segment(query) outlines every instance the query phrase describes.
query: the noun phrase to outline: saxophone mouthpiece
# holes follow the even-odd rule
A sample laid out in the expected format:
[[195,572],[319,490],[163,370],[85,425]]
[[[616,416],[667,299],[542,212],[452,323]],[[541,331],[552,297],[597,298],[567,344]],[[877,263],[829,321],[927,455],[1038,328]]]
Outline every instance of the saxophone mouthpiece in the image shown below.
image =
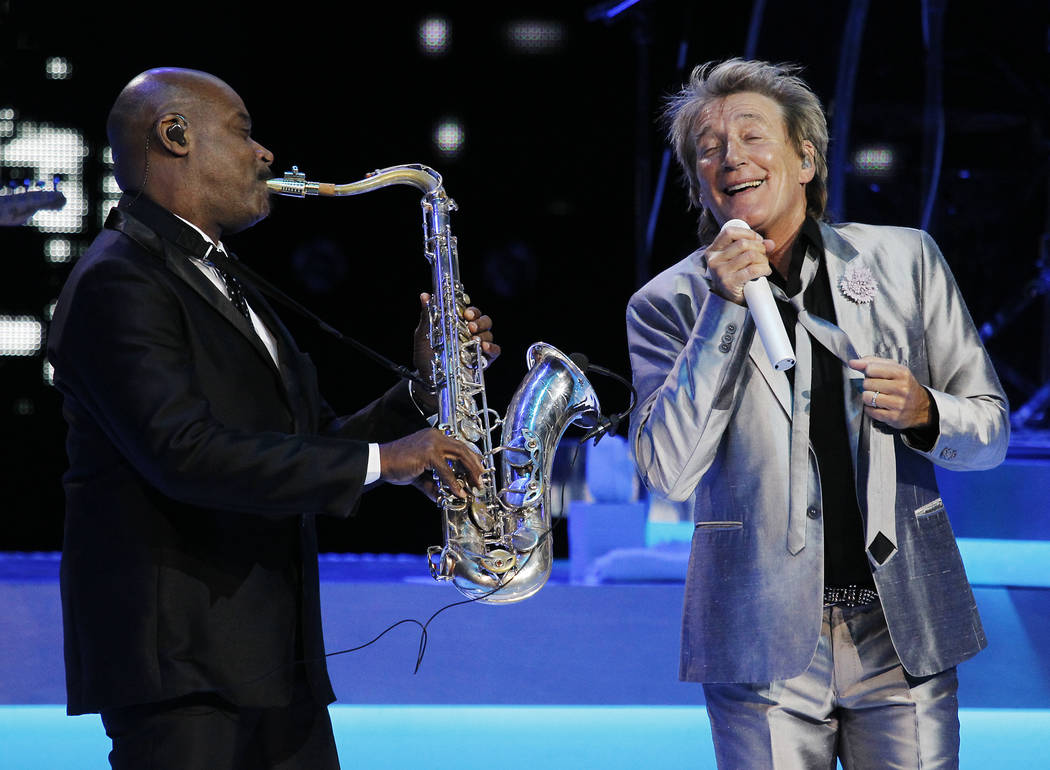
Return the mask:
[[269,179],[266,183],[271,193],[292,197],[304,198],[308,195],[332,194],[321,189],[332,186],[307,181],[305,174],[300,172],[298,166],[292,166],[292,170],[284,173],[283,177]]

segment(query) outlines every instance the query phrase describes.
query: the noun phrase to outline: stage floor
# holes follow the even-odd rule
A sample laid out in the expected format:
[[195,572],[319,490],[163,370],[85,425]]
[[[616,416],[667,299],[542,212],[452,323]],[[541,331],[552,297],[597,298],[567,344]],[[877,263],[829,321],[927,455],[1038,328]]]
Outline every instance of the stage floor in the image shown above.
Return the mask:
[[[329,658],[329,666],[338,701],[331,711],[344,768],[395,769],[433,764],[530,766],[547,770],[715,768],[701,686],[676,681],[686,543],[692,525],[670,526],[672,543],[662,550],[639,531],[630,537],[646,547],[610,564],[611,581],[594,586],[572,581],[572,564],[557,561],[548,585],[530,600],[507,606],[454,605],[430,623],[426,656],[415,674],[420,630],[409,624],[399,626],[365,649]],[[1050,768],[1050,471],[1044,440],[1018,441],[1009,460],[993,472],[939,476],[989,640],[989,648],[959,667],[963,770]],[[57,554],[0,554],[0,770],[95,770],[104,766],[109,747],[97,716],[65,717]],[[404,618],[425,622],[437,610],[462,598],[453,588],[431,580],[423,555],[322,555],[320,566],[326,647],[331,652],[360,646]],[[611,519],[595,509],[595,531],[607,532]]]
[[[477,766],[534,767],[546,770],[638,770],[651,767],[663,770],[715,770],[708,721],[703,707],[648,706],[642,707],[580,706],[332,706],[331,713],[343,769],[412,770],[426,766]],[[0,766],[7,770],[100,770],[110,747],[97,716],[67,718],[61,706],[4,706],[0,708]],[[960,714],[961,732],[960,770],[1036,769],[1050,767],[1047,752],[1050,718],[1049,710],[963,709]]]

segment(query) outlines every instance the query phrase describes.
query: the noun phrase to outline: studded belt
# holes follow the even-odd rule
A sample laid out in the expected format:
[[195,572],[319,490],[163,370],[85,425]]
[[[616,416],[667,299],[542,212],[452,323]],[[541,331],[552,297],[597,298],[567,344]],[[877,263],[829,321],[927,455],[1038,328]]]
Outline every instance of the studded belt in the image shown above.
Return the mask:
[[851,608],[869,605],[875,603],[878,599],[878,594],[874,589],[855,586],[845,587],[825,587],[823,593],[823,602],[825,607],[835,605]]

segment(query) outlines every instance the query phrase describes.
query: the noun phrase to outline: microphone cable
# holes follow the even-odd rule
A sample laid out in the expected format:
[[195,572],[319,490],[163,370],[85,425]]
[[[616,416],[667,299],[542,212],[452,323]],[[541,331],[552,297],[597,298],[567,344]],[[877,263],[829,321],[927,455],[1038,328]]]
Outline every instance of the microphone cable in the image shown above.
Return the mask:
[[396,363],[356,339],[345,334],[334,327],[253,270],[238,260],[228,258],[213,250],[212,257],[217,265],[269,298],[313,322],[322,331],[361,353],[383,368],[392,372],[400,378],[412,381],[432,395],[435,391],[434,385],[414,371],[405,366]]
[[629,391],[630,397],[627,409],[608,417],[600,416],[596,425],[587,432],[580,440],[581,444],[593,437],[595,447],[602,437],[610,433],[616,433],[621,422],[631,414],[636,406],[637,392],[632,383],[617,373],[604,367],[591,363],[588,357],[584,354],[576,352],[569,355],[570,360],[586,374],[592,372],[614,380],[621,384]]
[[[422,622],[414,618],[406,618],[393,623],[372,639],[362,644],[352,647],[325,653],[323,656],[299,659],[281,664],[255,678],[238,683],[238,687],[247,686],[263,680],[289,666],[322,662],[330,658],[362,650],[376,643],[387,634],[402,625],[413,624],[420,628],[420,639],[413,674],[417,674],[423,661],[429,639],[428,627],[439,615],[452,608],[475,603],[495,594],[513,582],[515,576],[511,576],[506,582],[481,595],[449,603],[434,611],[426,621]],[[546,531],[541,534],[536,545],[520,566],[525,567],[545,540],[553,537],[554,530],[559,522],[554,522]],[[579,455],[579,449],[590,436],[587,435],[579,439],[569,464],[570,470],[574,467]],[[563,512],[566,485],[562,485],[560,493],[560,504]],[[228,692],[228,688],[217,688],[218,693]]]

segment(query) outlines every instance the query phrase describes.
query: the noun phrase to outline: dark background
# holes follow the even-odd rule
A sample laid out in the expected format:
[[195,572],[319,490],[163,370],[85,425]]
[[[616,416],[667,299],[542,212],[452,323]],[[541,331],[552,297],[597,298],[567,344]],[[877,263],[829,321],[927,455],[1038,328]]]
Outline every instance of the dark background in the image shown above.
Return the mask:
[[[752,13],[761,14],[754,52],[761,59],[798,62],[830,114],[833,138],[850,151],[877,144],[894,148],[896,164],[890,173],[872,178],[847,165],[838,218],[919,227],[935,162],[936,133],[929,112],[939,71],[943,87],[944,131],[939,181],[927,224],[945,253],[978,324],[994,324],[988,345],[1014,406],[1033,403],[1032,429],[1046,422],[1037,390],[1048,378],[1041,257],[1048,228],[1050,22],[1047,2],[878,2],[812,1],[703,4],[644,0],[607,22],[587,19],[593,4],[572,2],[327,4],[249,5],[189,2],[82,4],[0,1],[0,108],[15,108],[18,118],[78,129],[89,143],[84,180],[91,197],[101,199],[105,116],[115,95],[136,73],[154,66],[188,66],[219,74],[241,94],[254,118],[256,138],[275,153],[275,174],[297,164],[312,181],[352,182],[374,168],[416,161],[438,168],[460,208],[453,219],[464,283],[473,300],[493,316],[504,355],[488,374],[490,403],[502,412],[524,373],[524,350],[539,339],[628,374],[624,319],[627,298],[645,279],[695,248],[695,212],[689,212],[675,167],[660,187],[664,143],[657,119],[663,101],[700,62],[745,54]],[[396,187],[349,199],[278,200],[272,219],[227,240],[244,259],[330,322],[400,362],[408,363],[420,292],[429,290],[429,274],[422,252],[418,194],[413,188]],[[43,358],[0,358],[0,550],[54,550],[61,546],[64,429],[58,396],[41,377]],[[417,552],[442,540],[435,507],[412,490],[388,487],[368,494],[353,521],[328,523],[321,532],[324,550]],[[56,297],[70,266],[47,264],[42,257],[43,232],[27,227],[0,232],[4,274],[0,287],[0,313],[37,315]],[[323,392],[337,409],[352,411],[393,383],[390,374],[282,312],[321,370]],[[506,24],[523,18],[562,24],[562,46],[530,55],[507,47]],[[451,46],[443,58],[425,56],[418,45],[418,24],[426,15],[442,15],[451,25]],[[431,142],[434,123],[444,115],[458,115],[467,131],[460,156],[444,158]],[[835,99],[844,39],[857,67],[850,110]],[[44,63],[49,56],[66,56],[74,71],[69,80],[45,80]],[[645,247],[645,225],[658,188],[664,190],[651,249]],[[86,247],[101,224],[93,207],[73,244]],[[624,393],[598,381],[606,412],[622,408]],[[845,32],[851,15],[864,21],[857,37]],[[2,179],[20,178],[24,170],[7,168]]]

